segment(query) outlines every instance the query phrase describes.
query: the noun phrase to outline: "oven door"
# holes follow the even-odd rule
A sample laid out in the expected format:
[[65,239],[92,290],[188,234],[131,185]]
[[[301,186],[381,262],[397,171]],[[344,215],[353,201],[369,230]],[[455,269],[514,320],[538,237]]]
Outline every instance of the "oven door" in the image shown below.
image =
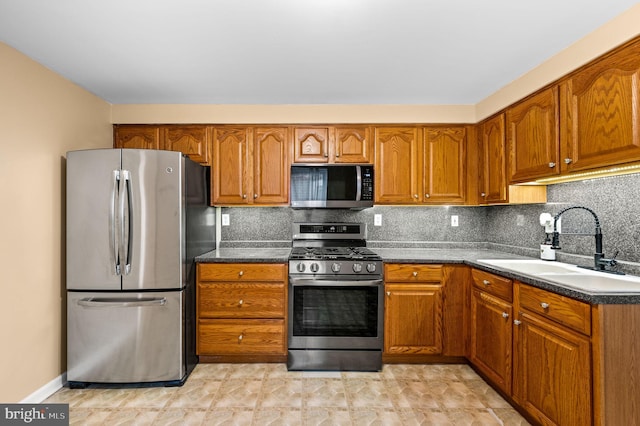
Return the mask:
[[384,292],[382,279],[368,280],[340,280],[333,276],[325,279],[321,278],[306,279],[289,277],[289,314],[288,333],[289,349],[316,349],[381,350],[383,346],[383,332]]

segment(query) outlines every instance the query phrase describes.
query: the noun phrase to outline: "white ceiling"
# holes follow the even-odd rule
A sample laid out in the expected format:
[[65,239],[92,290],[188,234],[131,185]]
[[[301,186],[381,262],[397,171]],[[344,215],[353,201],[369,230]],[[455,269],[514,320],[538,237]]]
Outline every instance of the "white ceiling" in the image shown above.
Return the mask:
[[626,0],[201,0],[0,0],[0,40],[111,103],[269,104],[475,104],[636,4]]

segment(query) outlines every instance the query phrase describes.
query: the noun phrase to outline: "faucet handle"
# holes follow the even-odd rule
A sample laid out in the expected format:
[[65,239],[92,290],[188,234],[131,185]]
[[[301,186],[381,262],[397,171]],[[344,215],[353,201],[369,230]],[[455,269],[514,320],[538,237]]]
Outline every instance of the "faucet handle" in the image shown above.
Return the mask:
[[619,250],[616,250],[613,256],[609,261],[609,265],[612,266],[612,267],[617,265],[617,261],[615,260],[619,253]]

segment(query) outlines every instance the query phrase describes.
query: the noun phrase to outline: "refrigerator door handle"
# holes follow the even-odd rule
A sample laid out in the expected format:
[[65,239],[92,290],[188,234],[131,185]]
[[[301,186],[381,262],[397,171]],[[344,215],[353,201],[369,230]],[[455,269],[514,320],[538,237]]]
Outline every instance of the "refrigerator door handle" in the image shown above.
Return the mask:
[[111,200],[109,214],[109,242],[112,264],[114,267],[114,271],[116,275],[120,275],[121,273],[119,262],[119,253],[118,232],[116,232],[117,222],[116,214],[117,210],[118,200],[117,196],[120,178],[120,174],[119,170],[113,170],[111,196]]
[[128,298],[100,297],[90,297],[78,300],[78,305],[85,307],[98,307],[102,308],[109,307],[109,308],[116,307],[122,307],[126,308],[133,307],[162,306],[166,305],[167,301],[165,297]]
[[121,231],[122,239],[121,243],[124,266],[123,274],[127,275],[131,272],[132,242],[132,225],[133,209],[132,202],[131,173],[127,170],[122,170],[125,194],[123,194],[120,206],[121,206],[122,227]]

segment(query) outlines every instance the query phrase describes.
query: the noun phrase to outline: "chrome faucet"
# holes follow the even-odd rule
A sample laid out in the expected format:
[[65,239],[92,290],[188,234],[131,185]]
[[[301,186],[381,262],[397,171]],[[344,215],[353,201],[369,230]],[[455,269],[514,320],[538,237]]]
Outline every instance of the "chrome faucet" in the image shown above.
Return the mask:
[[[559,233],[557,230],[557,222],[561,215],[567,211],[575,209],[581,209],[591,213],[595,221],[595,242],[594,267],[589,269],[620,274],[622,272],[605,269],[608,267],[613,267],[617,265],[615,258],[619,252],[616,252],[612,259],[607,259],[604,257],[602,243],[602,233],[599,219],[595,212],[587,207],[579,206],[572,206],[562,210],[554,216],[554,222],[552,238],[552,244],[551,248],[557,250],[562,249],[559,245]],[[573,234],[576,235],[585,235],[583,234]]]

